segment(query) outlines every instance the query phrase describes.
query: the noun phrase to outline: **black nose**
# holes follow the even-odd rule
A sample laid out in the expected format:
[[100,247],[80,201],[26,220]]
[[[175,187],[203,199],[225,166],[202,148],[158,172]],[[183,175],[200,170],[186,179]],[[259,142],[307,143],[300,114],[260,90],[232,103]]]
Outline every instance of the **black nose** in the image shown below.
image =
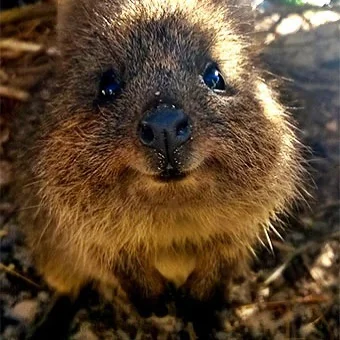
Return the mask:
[[165,156],[171,158],[178,147],[187,142],[191,136],[191,127],[188,116],[180,110],[167,107],[165,108],[159,108],[144,116],[140,123],[139,132],[139,137],[142,144],[160,152]]

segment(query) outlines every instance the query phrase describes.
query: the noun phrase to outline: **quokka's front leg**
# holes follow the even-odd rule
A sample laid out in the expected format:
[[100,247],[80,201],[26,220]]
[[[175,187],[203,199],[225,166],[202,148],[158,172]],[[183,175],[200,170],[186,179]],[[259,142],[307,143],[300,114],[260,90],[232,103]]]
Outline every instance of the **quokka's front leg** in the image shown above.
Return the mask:
[[68,295],[62,295],[55,293],[49,305],[48,309],[36,325],[29,329],[26,339],[29,340],[62,340],[67,339],[70,327],[73,319],[78,310],[81,308],[83,299],[83,294],[79,294],[76,298]]
[[44,340],[48,339],[57,340],[67,339],[69,330],[72,322],[75,315],[82,306],[85,306],[91,291],[91,282],[88,277],[81,273],[79,268],[70,266],[70,261],[65,260],[66,252],[59,253],[55,250],[48,251],[43,248],[45,245],[41,242],[39,254],[34,254],[37,267],[45,280],[54,292],[52,299],[42,316],[28,331],[27,339],[32,340]]
[[206,256],[201,258],[197,261],[198,265],[189,277],[187,281],[179,290],[176,302],[178,315],[186,322],[192,322],[198,339],[214,339],[213,331],[218,330],[221,326],[216,312],[220,310],[226,305],[227,299],[227,292],[230,279],[228,273],[233,268],[220,258],[216,258],[216,254],[210,257]]
[[157,316],[161,317],[166,315],[168,312],[167,304],[169,300],[168,293],[168,282],[152,265],[147,259],[139,257],[134,259],[122,257],[122,258],[119,262],[119,267],[115,270],[115,274],[120,282],[121,286],[128,296],[131,302],[142,317],[149,317],[153,313]]

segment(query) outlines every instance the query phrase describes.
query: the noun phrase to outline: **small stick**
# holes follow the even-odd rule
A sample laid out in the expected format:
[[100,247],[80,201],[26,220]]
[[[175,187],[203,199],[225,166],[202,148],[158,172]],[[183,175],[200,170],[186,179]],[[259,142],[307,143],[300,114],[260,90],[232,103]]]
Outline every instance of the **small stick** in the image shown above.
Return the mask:
[[42,287],[33,281],[27,278],[21,274],[12,269],[8,266],[3,265],[5,264],[0,263],[0,269],[1,269],[11,274],[20,278],[30,284],[36,287],[36,288],[40,288]]
[[272,301],[262,302],[257,302],[240,306],[236,308],[236,309],[240,310],[253,307],[257,307],[259,311],[260,310],[271,309],[269,310],[275,309],[279,307],[290,306],[298,304],[317,304],[331,301],[331,298],[329,296],[321,295],[308,295],[310,296],[303,297],[299,297],[289,300]]
[[56,14],[56,6],[52,3],[41,4],[29,5],[22,7],[4,11],[0,12],[0,25],[3,25],[20,21],[30,20],[39,17],[51,16]]
[[43,50],[43,46],[39,44],[30,42],[22,41],[15,39],[2,39],[4,40],[0,40],[0,49],[8,49],[18,51],[35,53],[40,51]]
[[[282,273],[291,262],[296,256],[300,255],[312,247],[319,246],[323,245],[324,242],[330,239],[337,238],[339,238],[340,234],[340,231],[335,231],[337,232],[330,233],[325,235],[317,240],[317,245],[315,240],[310,241],[305,244],[297,249],[293,247],[291,248],[291,252],[288,257],[283,263],[273,270],[273,272],[267,278],[263,283],[264,288],[280,277]],[[289,250],[289,248],[285,249],[284,250],[290,251]],[[281,246],[281,251],[283,248]],[[275,244],[276,246],[279,244]],[[292,246],[287,246],[290,247]]]
[[47,48],[43,45],[32,42],[23,41],[15,39],[2,39],[4,40],[0,40],[0,49],[5,49],[13,51],[22,52],[36,53],[40,52],[45,51],[46,54],[52,56],[58,55],[58,51],[54,46]]
[[0,84],[0,97],[5,97],[18,100],[21,101],[26,101],[28,100],[30,96],[28,92],[15,88],[5,86],[1,86]]

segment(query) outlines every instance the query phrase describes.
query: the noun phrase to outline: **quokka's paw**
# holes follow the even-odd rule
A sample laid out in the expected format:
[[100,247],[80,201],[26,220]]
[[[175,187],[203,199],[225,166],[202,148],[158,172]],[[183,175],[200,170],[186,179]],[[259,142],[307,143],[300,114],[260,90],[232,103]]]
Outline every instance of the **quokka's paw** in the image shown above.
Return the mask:
[[197,339],[215,339],[214,333],[222,329],[220,320],[217,314],[218,311],[221,307],[223,301],[216,301],[216,298],[206,301],[199,300],[192,297],[185,291],[180,291],[177,296],[176,302],[176,306],[177,316],[181,318],[185,323],[191,322],[196,333]]
[[64,340],[69,338],[69,333],[71,325],[76,314],[80,309],[87,305],[89,300],[97,298],[97,294],[91,288],[91,284],[83,288],[75,298],[70,297],[72,296],[55,294],[49,305],[47,310],[38,322],[29,329],[26,336],[26,340]]
[[75,312],[73,308],[73,302],[66,296],[60,296],[52,301],[49,307],[49,309],[37,324],[33,326],[29,329],[25,338],[27,340],[64,340],[68,338],[68,334],[70,326],[72,322]]
[[140,316],[147,318],[154,314],[158,317],[165,317],[168,313],[168,309],[167,305],[169,301],[169,298],[167,294],[163,294],[156,297],[143,297],[139,295],[135,295],[131,297],[131,301],[134,306],[137,310]]

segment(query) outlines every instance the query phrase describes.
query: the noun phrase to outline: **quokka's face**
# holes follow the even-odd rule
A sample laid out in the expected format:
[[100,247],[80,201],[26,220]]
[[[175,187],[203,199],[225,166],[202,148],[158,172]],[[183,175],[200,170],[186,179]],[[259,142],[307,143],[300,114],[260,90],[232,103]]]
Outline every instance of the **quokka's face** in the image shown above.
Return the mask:
[[265,107],[264,99],[267,95],[274,111],[278,110],[267,89],[260,86],[256,72],[252,66],[247,42],[238,31],[237,23],[224,7],[199,1],[144,1],[137,4],[129,1],[102,1],[84,1],[66,6],[60,15],[59,39],[62,56],[55,97],[50,114],[53,124],[46,130],[42,160],[39,169],[41,176],[49,176],[48,185],[60,194],[78,192],[108,195],[114,191],[125,197],[130,193],[146,200],[165,201],[170,198],[183,202],[191,199],[198,200],[211,193],[225,197],[239,197],[241,193],[257,190],[265,185],[267,176],[278,163],[283,148],[284,118],[277,111],[272,114]]

